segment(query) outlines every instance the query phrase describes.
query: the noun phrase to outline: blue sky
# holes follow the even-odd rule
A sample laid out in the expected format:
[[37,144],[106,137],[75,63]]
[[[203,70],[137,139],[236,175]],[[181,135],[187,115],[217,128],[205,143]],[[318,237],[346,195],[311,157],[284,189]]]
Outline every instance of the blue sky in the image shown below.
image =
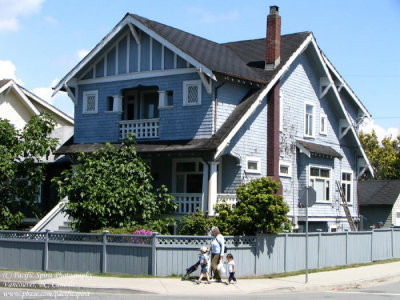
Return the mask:
[[320,47],[364,104],[375,120],[367,128],[375,128],[380,137],[390,133],[394,135],[400,134],[400,61],[399,57],[400,41],[400,0],[323,0],[274,1],[266,0],[223,0],[217,1],[201,0],[137,0],[0,0],[0,78],[12,78],[68,114],[73,115],[73,104],[62,92],[51,99],[51,87],[79,62],[80,58],[91,49],[129,12],[169,25],[217,42],[224,42],[265,37],[266,19],[270,5],[279,5],[282,18],[282,34],[312,30]]

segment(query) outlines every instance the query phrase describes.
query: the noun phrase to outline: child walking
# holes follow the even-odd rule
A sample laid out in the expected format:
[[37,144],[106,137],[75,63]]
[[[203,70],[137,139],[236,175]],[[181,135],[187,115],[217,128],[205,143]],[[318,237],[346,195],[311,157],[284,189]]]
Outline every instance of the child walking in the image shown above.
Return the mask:
[[211,283],[209,276],[208,269],[208,257],[206,253],[207,252],[207,248],[204,246],[200,248],[201,253],[200,258],[200,263],[201,269],[199,279],[195,282],[198,284],[200,284],[202,279],[205,274],[206,276],[208,285],[209,284]]
[[237,282],[237,280],[235,276],[236,268],[235,263],[233,259],[233,256],[230,252],[227,256],[228,263],[228,267],[229,277],[228,282],[226,282],[227,285],[231,283],[231,281],[234,281],[235,285]]

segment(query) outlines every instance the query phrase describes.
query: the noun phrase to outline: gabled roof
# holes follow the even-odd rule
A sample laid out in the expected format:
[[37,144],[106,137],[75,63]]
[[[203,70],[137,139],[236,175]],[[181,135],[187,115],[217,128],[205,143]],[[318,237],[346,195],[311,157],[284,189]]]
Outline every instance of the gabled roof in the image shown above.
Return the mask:
[[35,115],[39,115],[40,113],[36,106],[38,104],[46,109],[58,117],[62,119],[67,123],[69,123],[72,127],[74,124],[74,120],[70,117],[53,106],[47,102],[21,86],[17,84],[14,80],[10,79],[4,79],[0,81],[0,94],[10,88],[14,89],[28,109]]
[[370,180],[366,181],[359,181],[358,185],[359,201],[360,206],[367,206],[390,205],[394,205],[400,194],[400,180]]
[[193,65],[213,79],[215,79],[215,75],[219,74],[263,84],[267,84],[281,69],[285,63],[311,33],[305,32],[287,35],[282,36],[281,49],[281,63],[279,67],[271,71],[264,71],[265,45],[265,38],[256,40],[220,44],[186,32],[176,28],[156,22],[134,14],[127,14],[91,51],[88,55],[81,60],[56,86],[54,93],[61,89],[80,71],[122,30],[130,24],[144,31],[160,42],[186,59]]

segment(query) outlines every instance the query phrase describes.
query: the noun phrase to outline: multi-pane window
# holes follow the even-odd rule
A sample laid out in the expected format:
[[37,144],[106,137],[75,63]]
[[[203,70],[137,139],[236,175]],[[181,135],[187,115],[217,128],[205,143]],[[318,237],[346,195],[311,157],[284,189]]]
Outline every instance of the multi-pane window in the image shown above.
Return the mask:
[[185,106],[200,105],[201,103],[201,81],[197,80],[193,80],[195,81],[184,81],[183,86],[183,98],[184,104]]
[[92,113],[97,113],[98,91],[87,91],[83,93],[83,113],[89,114]]
[[350,172],[342,172],[342,189],[345,199],[348,203],[352,202],[352,173]]
[[316,201],[319,202],[330,201],[330,174],[331,170],[327,168],[314,167],[310,167],[310,185],[315,189],[316,193]]
[[305,127],[304,134],[307,136],[313,136],[314,134],[314,106],[311,104],[305,104]]

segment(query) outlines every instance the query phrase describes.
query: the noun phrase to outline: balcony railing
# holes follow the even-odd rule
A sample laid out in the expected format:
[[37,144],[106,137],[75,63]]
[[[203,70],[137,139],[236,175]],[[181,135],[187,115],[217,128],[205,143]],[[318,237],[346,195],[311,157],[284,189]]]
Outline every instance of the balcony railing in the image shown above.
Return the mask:
[[223,201],[227,201],[226,202],[232,209],[236,208],[236,204],[238,200],[238,199],[236,194],[217,194],[217,203],[222,203]]
[[137,139],[144,139],[159,138],[159,118],[155,119],[129,120],[119,121],[119,131],[120,139],[124,139],[128,133],[134,133]]
[[178,204],[178,207],[176,211],[176,213],[181,214],[190,214],[196,212],[197,209],[201,210],[199,211],[204,211],[203,203],[203,194],[201,193],[195,193],[191,194],[185,193],[176,193],[172,195],[175,197],[175,202],[179,203]]

